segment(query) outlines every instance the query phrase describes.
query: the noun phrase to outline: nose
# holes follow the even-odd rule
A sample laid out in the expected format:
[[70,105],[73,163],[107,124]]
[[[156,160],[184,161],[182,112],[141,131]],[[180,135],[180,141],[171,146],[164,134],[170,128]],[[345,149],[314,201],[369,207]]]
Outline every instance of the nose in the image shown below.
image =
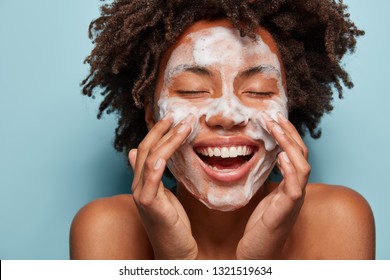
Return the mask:
[[231,129],[235,126],[243,126],[245,125],[245,121],[239,120],[238,121],[233,119],[234,118],[227,116],[223,116],[222,114],[219,114],[211,116],[205,120],[206,124],[210,127],[222,128],[226,130],[230,130]]

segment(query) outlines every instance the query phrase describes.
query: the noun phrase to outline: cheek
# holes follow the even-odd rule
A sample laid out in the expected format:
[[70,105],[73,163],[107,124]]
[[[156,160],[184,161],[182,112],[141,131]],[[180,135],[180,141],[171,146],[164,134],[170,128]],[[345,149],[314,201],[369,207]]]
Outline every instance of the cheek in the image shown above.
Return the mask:
[[273,119],[277,120],[277,115],[280,111],[280,113],[287,118],[287,107],[285,102],[278,102],[274,100],[270,100],[266,102],[261,108],[256,108],[256,110],[251,117],[247,125],[244,133],[253,139],[263,141],[265,149],[269,152],[275,149],[276,145],[277,145],[273,137],[269,134],[267,130],[261,114],[263,112],[265,112]]
[[287,118],[288,117],[287,102],[286,100],[281,98],[276,98],[278,99],[270,100],[265,104],[263,111],[267,113],[274,119],[277,120],[277,113],[280,112],[283,116]]
[[160,98],[157,105],[159,110],[156,110],[158,120],[162,118],[169,113],[171,113],[174,120],[174,125],[178,124],[181,121],[191,114],[193,114],[196,118],[200,118],[201,113],[202,109],[208,105],[206,104],[196,103],[190,102],[181,98],[175,97],[168,97],[164,98]]
[[185,99],[175,97],[171,98],[165,97],[167,98],[161,98],[158,102],[158,110],[156,110],[156,114],[158,114],[155,118],[159,120],[169,113],[172,115],[173,121],[173,125],[176,125],[182,121],[191,114],[195,117],[195,121],[191,123],[192,130],[190,135],[187,137],[186,142],[191,142],[195,138],[198,133],[200,129],[199,121],[202,115],[203,108],[207,107],[207,104],[195,104],[191,102],[184,100]]

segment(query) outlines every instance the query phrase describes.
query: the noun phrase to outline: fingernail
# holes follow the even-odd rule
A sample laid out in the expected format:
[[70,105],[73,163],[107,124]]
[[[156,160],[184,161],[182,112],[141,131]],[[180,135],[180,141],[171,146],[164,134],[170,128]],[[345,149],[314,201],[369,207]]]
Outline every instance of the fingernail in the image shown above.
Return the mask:
[[262,114],[262,115],[265,120],[271,122],[269,121],[273,121],[273,120],[269,115],[269,114],[263,111]]
[[182,133],[189,125],[186,121],[184,121],[180,123],[180,127],[178,129],[178,133]]
[[172,112],[168,112],[163,118],[163,120],[173,120],[173,116]]
[[275,123],[273,126],[273,127],[276,131],[276,132],[280,134],[284,134],[284,132],[281,127],[277,124]]
[[284,161],[289,164],[291,163],[286,153],[287,152],[282,152],[281,155]]
[[278,119],[279,121],[283,121],[283,122],[287,121],[287,118],[280,112],[277,113]]
[[195,116],[191,113],[183,120],[186,122],[191,122],[194,118]]
[[155,162],[154,169],[157,170],[162,166],[162,162],[163,162],[161,158],[159,159]]

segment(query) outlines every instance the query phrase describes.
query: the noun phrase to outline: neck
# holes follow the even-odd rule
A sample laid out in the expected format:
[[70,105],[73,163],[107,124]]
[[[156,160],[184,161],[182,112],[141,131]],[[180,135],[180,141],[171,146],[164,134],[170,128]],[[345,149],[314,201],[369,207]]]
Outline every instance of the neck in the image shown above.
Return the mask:
[[192,233],[198,244],[200,258],[234,258],[237,245],[244,233],[247,222],[254,210],[257,206],[264,196],[265,190],[265,184],[263,185],[246,206],[233,211],[226,212],[210,209],[188,192],[186,187],[178,186],[177,192],[177,196],[184,208],[187,214],[191,224]]

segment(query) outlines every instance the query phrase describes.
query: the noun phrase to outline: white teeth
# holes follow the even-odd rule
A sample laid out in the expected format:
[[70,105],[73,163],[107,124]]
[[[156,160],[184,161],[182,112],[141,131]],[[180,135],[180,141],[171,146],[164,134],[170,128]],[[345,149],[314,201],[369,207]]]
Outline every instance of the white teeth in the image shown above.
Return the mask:
[[240,156],[245,156],[249,155],[253,153],[253,148],[248,146],[234,146],[230,147],[223,147],[219,148],[215,147],[211,148],[212,147],[205,148],[201,148],[197,149],[197,152],[205,156],[211,157],[216,156],[214,157],[230,158],[234,158]]
[[230,157],[229,149],[227,147],[223,147],[221,150],[221,156],[222,158],[226,158]]
[[236,147],[231,147],[230,150],[230,157],[237,157],[238,155],[238,153]]

